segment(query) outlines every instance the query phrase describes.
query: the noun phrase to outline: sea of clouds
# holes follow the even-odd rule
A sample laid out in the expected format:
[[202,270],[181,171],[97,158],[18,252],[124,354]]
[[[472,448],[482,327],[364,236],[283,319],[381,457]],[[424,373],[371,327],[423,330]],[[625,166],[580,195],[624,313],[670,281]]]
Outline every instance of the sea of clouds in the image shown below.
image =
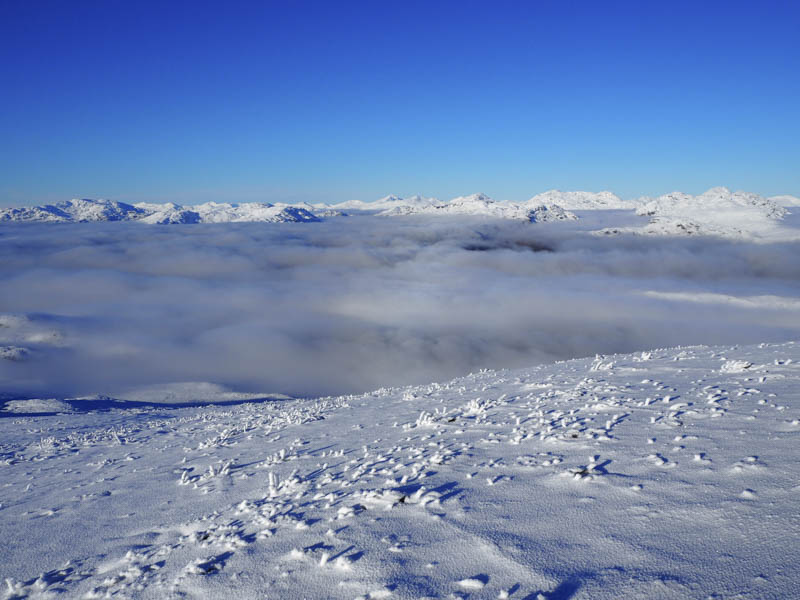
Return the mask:
[[6,395],[116,394],[138,386],[187,381],[211,381],[238,390],[309,396],[364,391],[384,386],[443,380],[481,368],[519,367],[547,361],[679,345],[800,340],[800,243],[760,244],[704,238],[669,239],[638,236],[595,236],[571,226],[429,218],[351,217],[314,224],[237,224],[151,227],[137,223],[6,225],[0,227],[0,314],[26,317],[30,326],[58,333],[58,344],[31,338],[27,360],[0,360],[0,382]]

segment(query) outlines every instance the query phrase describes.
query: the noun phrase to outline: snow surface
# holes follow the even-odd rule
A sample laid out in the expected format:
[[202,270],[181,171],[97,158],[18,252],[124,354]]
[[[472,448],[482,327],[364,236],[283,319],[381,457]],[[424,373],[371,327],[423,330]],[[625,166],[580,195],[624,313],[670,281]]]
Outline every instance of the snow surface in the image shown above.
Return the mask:
[[118,394],[124,401],[163,404],[229,403],[246,401],[261,400],[265,398],[286,400],[291,398],[285,395],[272,393],[245,393],[232,391],[224,386],[207,382],[187,382],[181,383],[151,385],[130,389]]
[[[787,343],[741,347],[688,347],[582,359],[514,371],[483,371],[445,383],[379,390],[364,395],[246,403],[222,407],[137,407],[124,410],[81,411],[70,399],[37,400],[25,416],[19,403],[6,404],[0,423],[0,536],[0,575],[6,582],[1,598],[448,598],[703,598],[782,599],[800,596],[800,514],[800,344]],[[69,414],[32,415],[46,408]]]
[[3,411],[9,413],[22,413],[26,414],[49,413],[68,413],[73,412],[73,408],[71,404],[62,400],[53,398],[49,399],[32,399],[7,401],[3,407]]

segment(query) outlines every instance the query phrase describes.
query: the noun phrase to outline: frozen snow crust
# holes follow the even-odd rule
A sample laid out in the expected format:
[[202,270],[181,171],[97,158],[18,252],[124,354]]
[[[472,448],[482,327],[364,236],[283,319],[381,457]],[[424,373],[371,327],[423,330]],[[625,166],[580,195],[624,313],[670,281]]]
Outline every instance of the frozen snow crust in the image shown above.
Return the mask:
[[[379,390],[363,395],[182,408],[137,405],[126,410],[84,410],[72,399],[14,401],[0,413],[0,535],[1,598],[436,598],[788,598],[800,596],[798,495],[800,486],[800,344],[786,343],[739,347],[689,347],[575,360],[514,371],[483,371],[445,383]],[[214,388],[193,389],[213,397]]]

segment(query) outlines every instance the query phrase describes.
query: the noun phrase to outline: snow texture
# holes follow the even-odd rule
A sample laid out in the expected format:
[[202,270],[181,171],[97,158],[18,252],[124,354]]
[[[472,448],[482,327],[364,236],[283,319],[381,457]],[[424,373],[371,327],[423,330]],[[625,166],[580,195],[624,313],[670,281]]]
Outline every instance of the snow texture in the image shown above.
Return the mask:
[[135,406],[125,409],[86,410],[77,399],[11,401],[0,411],[0,501],[0,574],[5,582],[0,598],[16,598],[415,598],[709,598],[784,599],[800,595],[797,501],[800,483],[800,345],[789,343],[738,347],[686,347],[575,360],[513,371],[480,371],[452,381],[345,396],[196,407]]

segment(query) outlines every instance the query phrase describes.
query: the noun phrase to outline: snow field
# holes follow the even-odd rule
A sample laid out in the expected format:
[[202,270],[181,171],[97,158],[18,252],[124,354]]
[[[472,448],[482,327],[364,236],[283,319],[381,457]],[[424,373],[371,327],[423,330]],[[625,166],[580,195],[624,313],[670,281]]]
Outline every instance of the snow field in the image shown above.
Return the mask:
[[5,541],[0,558],[5,597],[278,598],[789,598],[800,594],[798,524],[800,404],[798,397],[800,347],[791,343],[753,347],[696,347],[565,362],[518,371],[484,371],[443,384],[380,390],[360,396],[243,404],[235,407],[119,410],[42,417],[2,418],[0,531]]

